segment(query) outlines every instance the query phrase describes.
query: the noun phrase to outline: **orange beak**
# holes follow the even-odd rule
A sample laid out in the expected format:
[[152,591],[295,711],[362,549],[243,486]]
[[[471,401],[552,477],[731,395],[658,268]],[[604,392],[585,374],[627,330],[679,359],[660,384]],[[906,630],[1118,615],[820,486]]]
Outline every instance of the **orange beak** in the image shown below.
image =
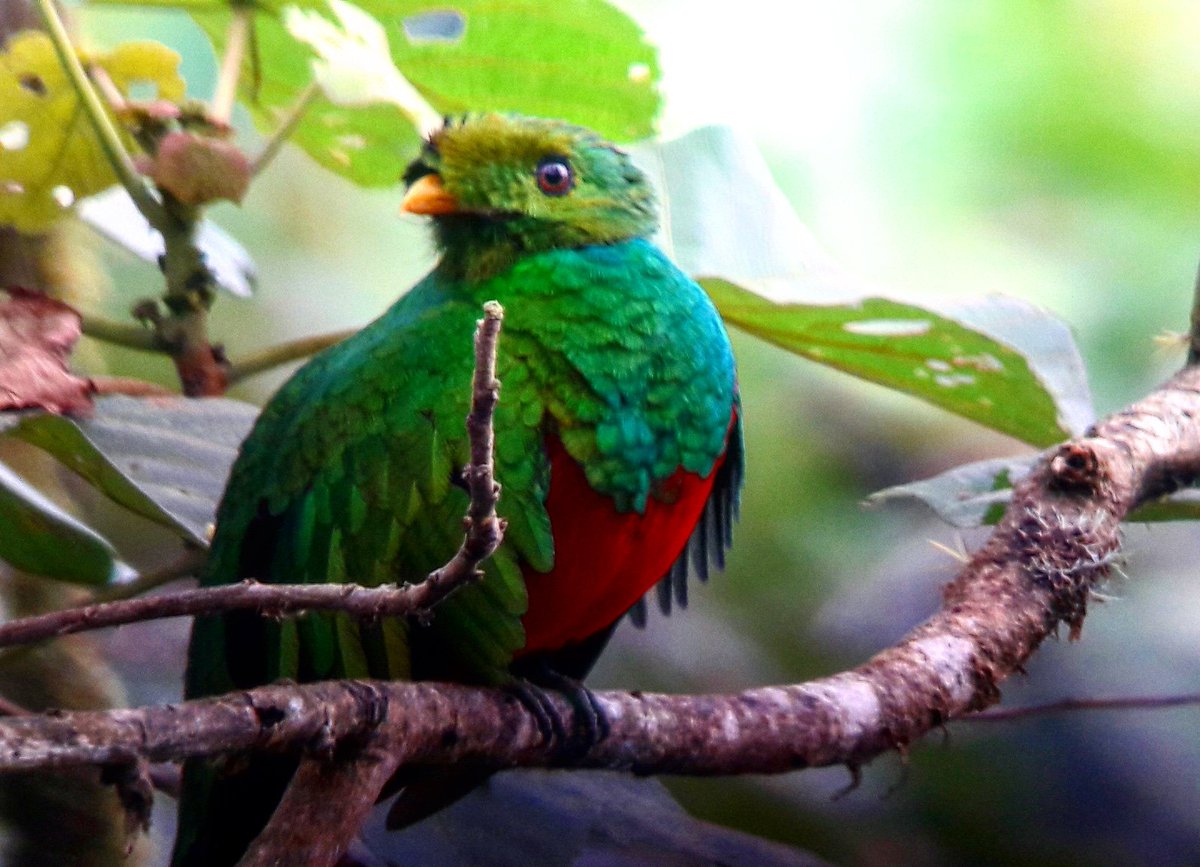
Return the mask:
[[409,188],[402,202],[401,211],[421,215],[441,215],[459,212],[459,203],[453,195],[446,191],[439,176],[435,174],[429,174],[421,177]]

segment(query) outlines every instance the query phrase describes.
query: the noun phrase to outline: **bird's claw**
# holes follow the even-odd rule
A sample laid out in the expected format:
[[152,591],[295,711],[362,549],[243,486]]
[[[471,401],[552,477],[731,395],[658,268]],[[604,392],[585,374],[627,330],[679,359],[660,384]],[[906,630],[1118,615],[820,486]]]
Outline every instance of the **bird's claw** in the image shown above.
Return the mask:
[[[520,703],[532,713],[544,740],[558,745],[557,757],[567,762],[584,754],[609,734],[610,726],[606,713],[594,694],[577,680],[547,669],[537,672],[537,682],[530,678],[521,678],[509,684],[508,689]],[[569,729],[563,716],[548,691],[560,692],[572,707],[574,725]]]

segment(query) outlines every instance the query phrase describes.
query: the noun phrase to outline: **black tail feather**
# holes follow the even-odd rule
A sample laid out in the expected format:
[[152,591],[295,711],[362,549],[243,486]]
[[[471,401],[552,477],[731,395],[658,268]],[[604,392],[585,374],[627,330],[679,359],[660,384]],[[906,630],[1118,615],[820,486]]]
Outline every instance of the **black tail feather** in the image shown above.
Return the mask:
[[[712,571],[723,571],[726,563],[726,551],[732,545],[733,525],[740,513],[740,495],[744,477],[744,454],[740,416],[730,430],[725,458],[715,477],[712,490],[699,520],[684,548],[667,573],[655,586],[654,592],[660,611],[669,616],[673,607],[686,608],[688,603],[688,582],[692,576],[705,583]],[[637,627],[645,627],[648,601],[643,598],[629,611],[630,618]]]

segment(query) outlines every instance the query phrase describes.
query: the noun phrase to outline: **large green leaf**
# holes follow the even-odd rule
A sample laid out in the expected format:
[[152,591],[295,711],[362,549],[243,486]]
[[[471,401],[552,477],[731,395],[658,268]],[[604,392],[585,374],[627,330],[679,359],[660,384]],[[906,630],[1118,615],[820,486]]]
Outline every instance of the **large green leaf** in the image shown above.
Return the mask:
[[1038,307],[997,296],[942,310],[903,301],[852,277],[824,254],[777,187],[754,145],[725,127],[709,127],[675,140],[634,147],[634,156],[659,187],[665,213],[659,242],[707,289],[728,323],[795,353],[917,397],[1032,444],[1043,447],[1082,430],[1093,418],[1088,386],[1069,329]]
[[[383,24],[394,63],[437,111],[446,115],[471,110],[497,110],[558,117],[587,125],[620,142],[649,136],[659,107],[657,57],[637,25],[619,9],[601,0],[453,0],[444,4],[427,0],[364,0],[356,4]],[[419,136],[411,121],[393,104],[344,108],[318,96],[294,132],[293,140],[324,166],[362,185],[397,184],[403,167],[418,149]],[[288,34],[278,15],[287,4],[333,17],[325,0],[302,0],[296,3],[262,3],[255,25],[261,76],[256,79],[249,58],[244,67],[241,93],[260,129],[273,131],[313,77],[310,65],[314,52]],[[187,7],[221,53],[224,47],[229,6],[205,2]],[[436,16],[457,16],[462,24],[459,38],[436,38],[437,27],[424,26]],[[154,2],[141,5],[177,5]]]
[[1020,353],[994,339],[925,308],[881,298],[866,298],[850,304],[828,305],[774,302],[719,278],[700,279],[728,323],[797,354],[914,396],[1034,445],[1045,446],[1071,435],[1060,419],[1052,397]]
[[155,522],[172,529],[195,544],[207,545],[215,510],[237,450],[256,417],[257,407],[225,398],[196,399],[172,398],[137,399],[121,396],[98,398],[94,415],[86,420],[42,413],[26,417],[8,433],[44,449],[119,504]]
[[27,572],[85,585],[104,585],[113,580],[121,571],[112,547],[105,539],[54,504],[4,464],[0,462],[0,559]]

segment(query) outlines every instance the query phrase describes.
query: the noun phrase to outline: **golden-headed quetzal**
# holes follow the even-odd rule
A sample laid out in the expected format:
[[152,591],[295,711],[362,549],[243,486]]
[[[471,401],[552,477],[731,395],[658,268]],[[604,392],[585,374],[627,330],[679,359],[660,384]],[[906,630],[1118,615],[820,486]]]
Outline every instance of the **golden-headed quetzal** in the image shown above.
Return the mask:
[[[443,679],[496,685],[541,669],[576,679],[585,675],[616,624],[659,581],[659,602],[684,601],[687,577],[723,564],[742,477],[741,421],[733,358],[724,326],[706,294],[647,239],[657,230],[653,192],[644,176],[621,151],[588,130],[559,122],[511,115],[481,114],[446,120],[407,170],[404,210],[431,216],[440,259],[435,269],[371,325],[305,365],[268,404],[240,452],[221,504],[204,585],[225,584],[249,577],[271,582],[419,582],[457,550],[468,500],[458,473],[469,457],[465,427],[474,359],[468,343],[483,301],[498,299],[507,311],[497,361],[503,393],[495,414],[496,474],[504,488],[499,512],[508,522],[505,542],[485,566],[485,578],[443,601],[427,625],[396,619],[364,625],[343,614],[319,613],[278,623],[249,612],[197,619],[190,648],[185,692],[192,698],[287,679],[304,681],[348,677]],[[269,817],[296,760],[256,756],[244,761],[192,762],[186,770],[176,863],[232,864]]]

